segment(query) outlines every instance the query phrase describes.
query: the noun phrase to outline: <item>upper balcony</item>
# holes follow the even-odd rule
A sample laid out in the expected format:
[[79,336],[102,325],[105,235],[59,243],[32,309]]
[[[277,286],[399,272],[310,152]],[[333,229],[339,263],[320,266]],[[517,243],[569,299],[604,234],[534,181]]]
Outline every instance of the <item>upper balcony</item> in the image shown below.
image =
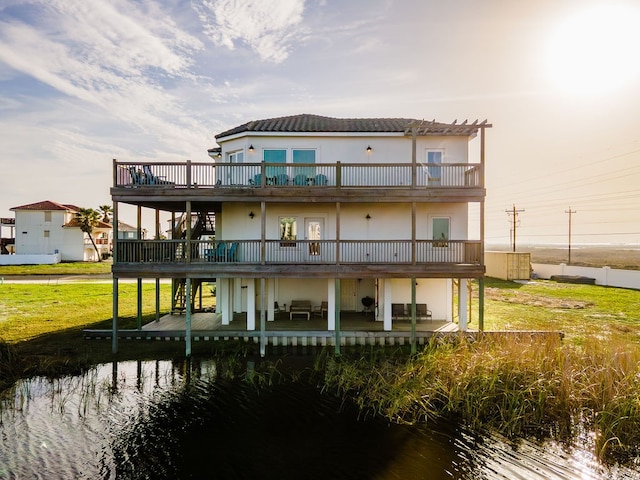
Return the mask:
[[135,164],[114,160],[112,198],[117,201],[157,207],[163,203],[191,201],[196,202],[257,201],[280,201],[312,199],[316,201],[343,202],[379,201],[382,195],[386,202],[428,201],[435,202],[480,202],[485,197],[483,169],[481,163],[444,163],[434,164],[412,163],[382,163],[372,164],[350,163],[278,164],[263,163],[197,163],[189,161],[181,163],[157,163]]

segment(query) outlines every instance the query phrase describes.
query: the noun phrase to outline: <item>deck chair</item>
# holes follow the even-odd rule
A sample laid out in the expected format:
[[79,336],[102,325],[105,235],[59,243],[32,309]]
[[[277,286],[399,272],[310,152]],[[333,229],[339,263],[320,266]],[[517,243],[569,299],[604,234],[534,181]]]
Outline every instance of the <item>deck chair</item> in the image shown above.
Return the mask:
[[225,242],[221,242],[217,245],[216,260],[219,262],[225,262],[226,260],[227,249],[226,244]]
[[327,183],[327,179],[326,175],[322,174],[317,174],[315,177],[315,185],[326,186],[328,182]]
[[304,174],[298,174],[294,177],[293,184],[296,186],[306,186],[307,184],[307,176]]
[[149,165],[143,165],[143,170],[145,178],[147,184],[153,185],[157,185],[161,184],[166,183],[166,177],[162,176],[157,176],[153,174]]
[[256,186],[261,186],[262,178],[262,174],[259,173],[254,175],[253,180],[250,180],[250,184],[251,183]]
[[[431,311],[427,309],[427,305],[423,303],[416,303],[416,319],[431,319]],[[411,315],[411,303],[406,303],[407,314],[410,318]]]
[[393,303],[392,304],[392,319],[398,319],[400,316],[401,318],[405,317],[405,309],[403,304]]
[[313,312],[314,316],[317,316],[324,317],[325,314],[328,313],[328,301],[322,301],[320,306],[316,306],[313,308]]
[[236,257],[238,244],[237,242],[232,242],[227,252],[227,261],[231,262],[235,262],[237,261]]
[[144,183],[142,172],[140,172],[133,166],[129,167],[129,169],[131,177],[131,181],[133,185],[140,185]]
[[278,185],[286,185],[289,183],[289,179],[287,174],[283,173],[279,174],[275,177],[275,184]]

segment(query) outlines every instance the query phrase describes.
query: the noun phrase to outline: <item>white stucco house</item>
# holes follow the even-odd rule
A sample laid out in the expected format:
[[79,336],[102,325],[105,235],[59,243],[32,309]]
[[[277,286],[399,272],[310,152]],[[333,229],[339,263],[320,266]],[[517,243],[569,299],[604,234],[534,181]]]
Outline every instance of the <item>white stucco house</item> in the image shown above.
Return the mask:
[[[57,203],[53,201],[46,200],[40,202],[14,207],[9,210],[15,211],[15,256],[48,256],[59,255],[60,261],[98,261],[98,256],[88,236],[80,228],[76,219],[76,213],[81,209],[74,205]],[[111,224],[100,221],[92,236],[101,255],[110,253],[112,248],[112,235],[113,229]]]
[[[171,241],[150,241],[142,248],[134,242],[118,241],[113,268],[114,278],[173,277],[177,292],[186,286],[193,299],[201,279],[217,279],[217,310],[223,326],[233,324],[235,313],[246,313],[246,332],[259,331],[260,339],[279,336],[268,327],[284,309],[290,322],[296,317],[313,320],[319,312],[324,331],[346,333],[346,314],[363,312],[371,318],[370,328],[388,337],[408,324],[448,325],[465,331],[469,326],[469,280],[476,279],[482,286],[485,270],[483,253],[485,132],[491,125],[485,122],[444,123],[406,118],[336,118],[305,114],[246,122],[216,135],[217,147],[208,150],[213,163],[153,164],[114,161],[112,197],[116,216],[119,202],[172,214],[175,235]],[[483,319],[480,303],[475,319]],[[196,303],[188,303],[188,312]]]

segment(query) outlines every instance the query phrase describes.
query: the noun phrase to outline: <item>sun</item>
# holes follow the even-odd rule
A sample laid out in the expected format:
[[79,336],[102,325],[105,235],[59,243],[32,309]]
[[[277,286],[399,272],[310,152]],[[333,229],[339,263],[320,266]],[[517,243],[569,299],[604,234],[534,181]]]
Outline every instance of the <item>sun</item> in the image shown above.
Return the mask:
[[579,94],[593,94],[610,92],[630,83],[640,72],[640,63],[638,59],[640,52],[640,8],[623,5],[615,5],[610,3],[596,6],[581,11],[566,19],[550,36],[548,60],[549,75],[553,83],[564,92]]

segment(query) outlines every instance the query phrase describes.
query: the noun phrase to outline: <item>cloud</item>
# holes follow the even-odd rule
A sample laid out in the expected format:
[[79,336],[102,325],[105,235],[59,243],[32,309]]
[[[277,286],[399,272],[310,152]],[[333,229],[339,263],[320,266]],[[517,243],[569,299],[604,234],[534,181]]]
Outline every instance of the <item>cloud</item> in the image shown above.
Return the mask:
[[305,0],[204,0],[199,3],[194,2],[193,5],[203,25],[203,32],[217,45],[233,50],[238,42],[243,43],[256,52],[262,60],[276,63],[280,63],[288,57],[291,45],[304,31],[301,26]]

